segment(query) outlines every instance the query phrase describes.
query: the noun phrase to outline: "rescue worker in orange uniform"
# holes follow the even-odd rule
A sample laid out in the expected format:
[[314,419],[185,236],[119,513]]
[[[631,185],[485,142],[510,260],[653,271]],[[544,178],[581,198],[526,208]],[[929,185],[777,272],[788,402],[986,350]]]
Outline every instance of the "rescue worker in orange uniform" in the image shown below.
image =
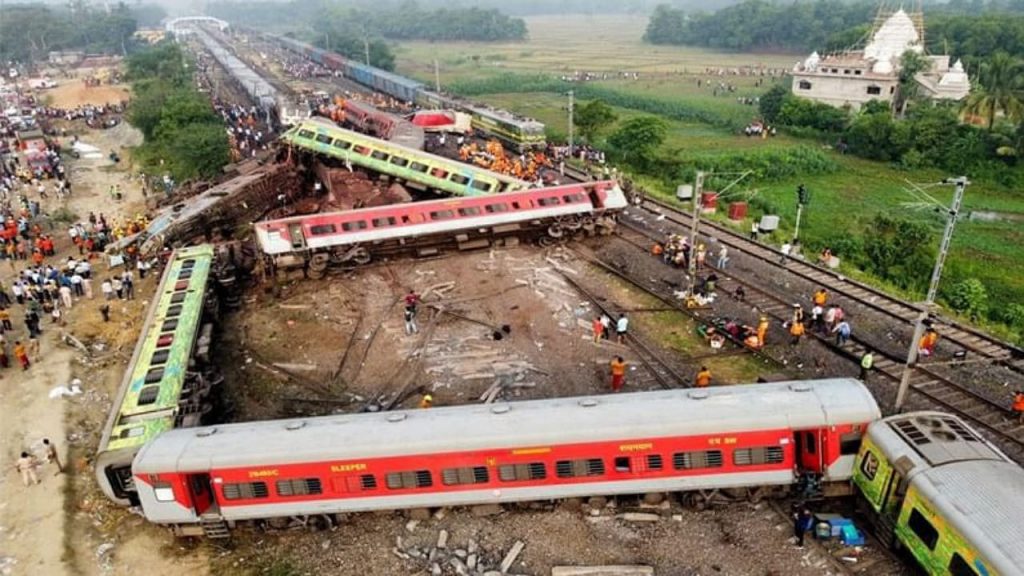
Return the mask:
[[711,384],[712,375],[710,371],[706,366],[702,366],[700,370],[697,374],[695,378],[695,387],[702,388],[707,387]]
[[761,316],[759,322],[757,329],[757,336],[761,346],[765,346],[767,332],[769,325],[768,320],[766,316]]
[[801,338],[805,333],[805,327],[803,321],[794,321],[790,326],[789,332],[792,337],[791,345],[795,346],[799,344]]
[[815,305],[820,306],[824,308],[827,301],[828,295],[827,291],[823,288],[819,288],[813,295],[812,300]]
[[431,408],[433,404],[433,399],[431,394],[425,394],[422,398],[419,404],[419,408],[424,409]]
[[1012,406],[1012,410],[1017,416],[1019,423],[1024,423],[1024,391],[1016,391],[1015,394]]
[[624,384],[624,380],[626,368],[626,364],[622,356],[618,356],[610,362],[611,376],[611,386],[613,392],[620,392]]
[[925,334],[921,339],[919,345],[919,355],[929,357],[934,354],[934,349],[938,339],[938,334],[933,328],[929,328]]

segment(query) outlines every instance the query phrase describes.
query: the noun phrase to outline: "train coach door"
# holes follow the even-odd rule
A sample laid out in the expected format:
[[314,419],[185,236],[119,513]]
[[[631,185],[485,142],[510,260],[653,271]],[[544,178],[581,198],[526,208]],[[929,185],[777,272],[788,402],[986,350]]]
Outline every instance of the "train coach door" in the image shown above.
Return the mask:
[[815,430],[799,431],[794,432],[795,447],[797,452],[796,456],[796,460],[801,471],[807,472],[822,473],[822,448],[820,432]]
[[305,241],[301,223],[289,224],[289,235],[292,248],[298,250],[305,248]]
[[188,482],[190,495],[196,515],[200,516],[209,510],[213,503],[213,497],[209,474],[195,474],[189,476]]

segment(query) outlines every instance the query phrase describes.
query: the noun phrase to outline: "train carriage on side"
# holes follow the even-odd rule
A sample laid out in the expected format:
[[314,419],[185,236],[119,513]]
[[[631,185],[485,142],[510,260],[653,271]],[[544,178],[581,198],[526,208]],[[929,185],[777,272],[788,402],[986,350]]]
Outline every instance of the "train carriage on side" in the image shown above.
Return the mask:
[[329,265],[359,265],[368,263],[375,256],[419,249],[429,242],[431,251],[450,243],[462,250],[492,246],[506,237],[535,233],[552,240],[575,234],[608,234],[614,229],[617,213],[628,206],[624,193],[615,181],[599,181],[491,195],[407,203],[328,213],[322,213],[258,222],[254,224],[258,246],[276,270],[304,267],[310,277],[321,278]]
[[894,548],[904,548],[930,576],[1007,576],[1024,574],[1024,470],[955,415],[933,412],[916,412],[886,418],[871,424],[859,453],[853,479],[863,497],[880,539]]
[[217,302],[210,290],[210,277],[215,251],[210,244],[176,250],[171,256],[150,307],[138,341],[104,428],[95,463],[95,472],[99,485],[108,498],[122,505],[138,504],[130,468],[134,456],[144,444],[162,432],[181,426],[199,425],[204,404],[216,377],[202,369],[207,364],[212,330],[212,318],[217,314]]
[[435,190],[459,196],[469,196],[491,194],[529,188],[529,183],[475,166],[375,138],[342,128],[323,118],[312,118],[290,129],[280,139],[295,148],[332,157],[344,162],[388,175],[404,183],[409,187],[425,190]]
[[133,471],[144,515],[149,521],[173,527],[181,535],[223,535],[234,524],[258,519],[284,525],[292,517],[323,517],[361,511],[503,503],[601,495],[713,491],[733,488],[757,497],[792,486],[804,472],[818,475],[825,485],[847,488],[862,433],[881,413],[870,392],[856,379],[821,380],[526,401],[492,405],[475,405],[247,423],[167,431],[146,445],[133,462]]

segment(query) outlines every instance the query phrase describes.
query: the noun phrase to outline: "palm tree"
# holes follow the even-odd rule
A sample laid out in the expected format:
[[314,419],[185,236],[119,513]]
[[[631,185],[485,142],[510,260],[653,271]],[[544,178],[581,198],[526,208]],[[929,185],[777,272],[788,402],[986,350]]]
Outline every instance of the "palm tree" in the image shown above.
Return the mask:
[[964,107],[964,113],[980,117],[986,120],[987,128],[991,131],[999,113],[1013,122],[1024,118],[1024,67],[1019,60],[1004,52],[996,52],[987,62],[983,63],[977,80],[977,85],[970,95]]

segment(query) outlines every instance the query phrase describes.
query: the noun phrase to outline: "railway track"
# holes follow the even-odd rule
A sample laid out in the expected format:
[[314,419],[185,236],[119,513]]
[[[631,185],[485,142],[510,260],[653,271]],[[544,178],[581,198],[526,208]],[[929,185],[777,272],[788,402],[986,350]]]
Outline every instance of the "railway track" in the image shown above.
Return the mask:
[[[909,381],[911,391],[940,409],[955,413],[983,429],[1010,455],[1019,461],[1024,460],[1024,426],[1010,416],[1004,405],[941,373],[939,368],[925,364],[917,364]],[[900,381],[905,360],[901,355],[886,351],[884,346],[853,333],[846,346],[837,346],[829,335],[815,332],[810,328],[807,334],[843,357],[858,364],[863,354],[870,350],[877,356],[872,370],[894,384]],[[789,321],[792,314],[792,298],[766,290],[727,271],[708,266],[719,276],[719,286],[724,293],[732,292],[737,285],[742,285],[747,294],[744,303],[781,322]],[[662,238],[639,224],[620,221],[620,236],[644,253],[649,244]],[[640,237],[641,241],[629,239],[621,232],[623,228]]]
[[[802,260],[787,259],[785,265],[779,263],[779,252],[770,246],[748,238],[725,226],[704,220],[700,223],[705,235],[711,230],[716,238],[731,249],[750,255],[809,282],[828,287],[832,292],[908,325],[913,325],[921,310],[919,306],[893,297],[878,289]],[[1004,364],[1016,372],[1024,374],[1024,350],[1018,347],[948,318],[936,316],[934,326],[936,330],[945,340],[981,357]],[[689,228],[692,222],[691,216],[662,200],[645,198],[640,206],[642,210],[659,217],[663,216],[665,221]]]

